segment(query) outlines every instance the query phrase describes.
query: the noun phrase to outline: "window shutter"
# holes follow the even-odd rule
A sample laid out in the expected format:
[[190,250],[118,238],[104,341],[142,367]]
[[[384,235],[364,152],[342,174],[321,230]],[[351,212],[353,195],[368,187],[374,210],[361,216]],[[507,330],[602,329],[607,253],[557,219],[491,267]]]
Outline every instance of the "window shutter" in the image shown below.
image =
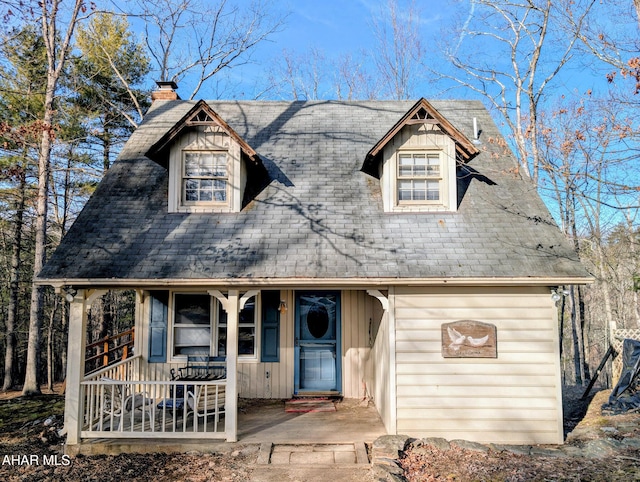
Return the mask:
[[279,362],[279,332],[280,314],[279,310],[280,300],[280,291],[261,291],[262,310],[261,339],[261,362]]
[[165,363],[167,360],[167,337],[168,315],[168,292],[164,291],[151,292],[150,332],[149,330],[149,354],[148,361],[151,363]]

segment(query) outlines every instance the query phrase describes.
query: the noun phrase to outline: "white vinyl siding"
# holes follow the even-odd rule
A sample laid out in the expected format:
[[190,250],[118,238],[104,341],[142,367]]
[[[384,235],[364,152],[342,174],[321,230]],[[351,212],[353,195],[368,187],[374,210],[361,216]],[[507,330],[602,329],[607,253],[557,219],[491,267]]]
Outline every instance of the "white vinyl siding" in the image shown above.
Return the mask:
[[[483,288],[450,289],[398,289],[395,297],[397,382],[397,432],[416,437],[438,437],[476,441],[521,444],[549,444],[562,443],[563,437],[557,325],[556,311],[547,288]],[[497,328],[497,359],[442,358],[441,324],[459,320],[475,320],[494,324]]]

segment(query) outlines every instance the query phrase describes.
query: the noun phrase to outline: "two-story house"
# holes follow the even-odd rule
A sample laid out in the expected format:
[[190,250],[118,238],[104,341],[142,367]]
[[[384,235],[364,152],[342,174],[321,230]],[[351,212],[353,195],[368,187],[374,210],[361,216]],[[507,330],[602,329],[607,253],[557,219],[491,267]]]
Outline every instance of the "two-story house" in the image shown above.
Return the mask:
[[[517,172],[511,151],[486,109],[477,101],[182,101],[167,84],[39,276],[39,281],[71,295],[66,418],[69,445],[92,437],[237,438],[237,399],[330,395],[372,399],[388,433],[510,443],[562,443],[563,437],[557,308],[552,297],[558,286],[590,282],[590,277],[558,229],[532,183]],[[84,377],[83,364],[87,309],[93,299],[111,289],[136,290],[136,355],[103,374]],[[224,378],[189,382],[190,401],[171,377],[195,355],[215,356],[227,366]],[[208,414],[220,424],[209,426]]]

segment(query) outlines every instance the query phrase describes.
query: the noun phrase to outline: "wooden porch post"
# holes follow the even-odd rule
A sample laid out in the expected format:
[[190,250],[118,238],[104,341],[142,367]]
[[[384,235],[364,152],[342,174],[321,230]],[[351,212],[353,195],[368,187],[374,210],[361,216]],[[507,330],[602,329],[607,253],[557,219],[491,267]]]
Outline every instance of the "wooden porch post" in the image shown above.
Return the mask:
[[82,426],[81,382],[84,376],[86,335],[87,314],[85,308],[85,290],[78,290],[73,300],[70,304],[68,346],[67,367],[65,397],[65,430],[67,434],[67,445],[74,445],[79,443]]
[[238,398],[237,377],[238,340],[239,332],[239,313],[243,308],[248,299],[258,294],[259,290],[251,290],[246,292],[241,298],[239,290],[229,290],[226,297],[218,290],[209,290],[209,294],[218,299],[227,314],[227,330],[226,361],[227,373],[225,399],[225,429],[227,442],[237,442],[237,402]]
[[240,299],[238,290],[229,290],[227,300],[227,344],[226,349],[227,377],[227,381],[225,405],[225,423],[226,437],[227,442],[237,442],[237,368],[238,342]]

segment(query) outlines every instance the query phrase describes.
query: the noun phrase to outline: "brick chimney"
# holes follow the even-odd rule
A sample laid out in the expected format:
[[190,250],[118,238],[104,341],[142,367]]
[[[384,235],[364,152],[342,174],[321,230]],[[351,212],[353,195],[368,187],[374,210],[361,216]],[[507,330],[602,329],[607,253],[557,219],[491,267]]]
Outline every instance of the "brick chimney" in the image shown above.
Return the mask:
[[180,99],[176,91],[178,87],[176,83],[172,81],[157,81],[156,83],[158,87],[151,95],[152,102],[159,100],[176,100]]

